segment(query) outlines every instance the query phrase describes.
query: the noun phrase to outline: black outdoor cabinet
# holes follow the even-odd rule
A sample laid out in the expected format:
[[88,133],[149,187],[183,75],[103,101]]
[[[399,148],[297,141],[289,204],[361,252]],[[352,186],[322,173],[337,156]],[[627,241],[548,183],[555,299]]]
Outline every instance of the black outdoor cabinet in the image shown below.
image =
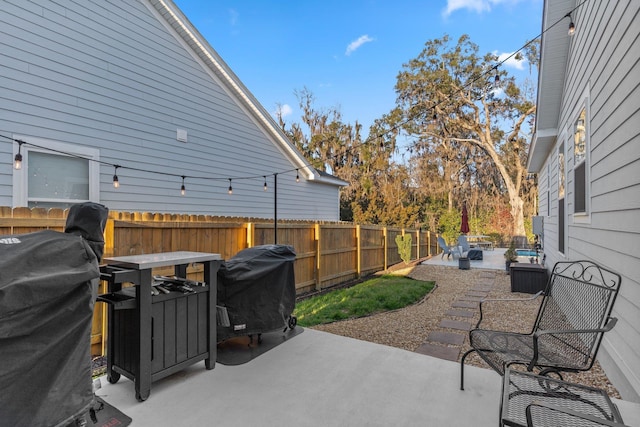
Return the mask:
[[[181,251],[153,254],[104,258],[106,265],[101,268],[102,276],[108,283],[108,293],[98,297],[98,301],[108,302],[107,377],[109,382],[116,383],[122,374],[134,382],[136,399],[142,402],[148,398],[152,382],[179,371],[192,364],[204,360],[206,369],[213,369],[216,361],[216,308],[217,274],[221,261],[220,254]],[[171,292],[152,295],[152,268],[174,266],[175,277],[186,278],[187,267],[195,263],[204,265],[204,286],[192,286],[193,292]],[[122,283],[130,282],[136,286],[122,289]]]
[[548,273],[545,267],[539,264],[527,263],[512,263],[510,266],[511,291],[534,294],[540,291],[545,291],[548,279]]

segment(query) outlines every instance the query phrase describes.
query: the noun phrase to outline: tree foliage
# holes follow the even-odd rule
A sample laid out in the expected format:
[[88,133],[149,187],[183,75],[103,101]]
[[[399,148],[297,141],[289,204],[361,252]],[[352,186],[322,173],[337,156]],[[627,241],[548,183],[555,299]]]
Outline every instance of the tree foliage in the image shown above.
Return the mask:
[[443,184],[440,190],[447,193],[450,209],[455,195],[469,196],[464,187],[485,188],[490,194],[507,194],[513,220],[513,234],[525,235],[523,201],[521,193],[526,173],[526,139],[522,129],[533,116],[535,109],[531,92],[518,86],[514,78],[495,65],[499,59],[493,54],[479,55],[477,46],[464,35],[453,45],[448,36],[427,42],[422,52],[414,59],[403,65],[396,82],[397,106],[402,112],[402,129],[414,138],[414,148],[424,164],[435,163],[436,168],[426,169],[440,174]]
[[[471,228],[473,233],[508,232],[525,236],[524,215],[534,214],[535,183],[526,179],[525,164],[529,134],[535,110],[531,81],[520,85],[504,69],[496,66],[498,59],[494,54],[479,55],[478,47],[465,35],[455,43],[445,36],[428,42],[418,56],[402,66],[395,85],[397,97],[396,106],[372,124],[366,141],[361,134],[361,124],[345,124],[337,107],[323,110],[316,107],[313,94],[306,88],[296,92],[302,113],[302,124],[294,123],[287,128],[283,118],[279,117],[280,126],[316,169],[333,174],[350,184],[340,192],[341,219],[354,222],[426,228],[453,236],[459,233],[459,208],[465,201],[471,212]],[[537,43],[531,43],[519,56],[528,58],[530,64],[537,65]],[[400,153],[399,144],[408,142],[407,151]],[[508,223],[503,222],[505,211],[511,217]]]

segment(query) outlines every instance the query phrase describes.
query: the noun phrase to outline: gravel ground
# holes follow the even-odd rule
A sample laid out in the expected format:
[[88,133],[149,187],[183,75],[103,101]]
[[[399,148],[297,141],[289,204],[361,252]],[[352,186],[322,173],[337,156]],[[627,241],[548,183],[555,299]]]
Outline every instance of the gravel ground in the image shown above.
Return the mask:
[[[509,276],[504,271],[475,269],[463,270],[453,267],[430,265],[417,265],[397,272],[419,280],[435,281],[437,287],[420,302],[405,308],[361,318],[352,319],[312,327],[318,330],[413,351],[426,342],[427,335],[433,331],[447,331],[438,325],[443,318],[447,318],[445,311],[451,308],[451,304],[466,293],[474,284],[493,283],[493,288],[487,298],[531,298],[530,294],[511,293]],[[538,300],[487,305],[482,327],[522,332],[528,332],[535,318],[539,302]],[[604,389],[612,397],[621,398],[597,362],[590,371],[573,374],[563,374],[564,380]],[[467,359],[468,364],[491,369],[473,352]],[[479,316],[479,312],[474,319],[458,318],[452,319],[468,322],[475,326]],[[468,336],[461,349],[459,359],[469,349]]]

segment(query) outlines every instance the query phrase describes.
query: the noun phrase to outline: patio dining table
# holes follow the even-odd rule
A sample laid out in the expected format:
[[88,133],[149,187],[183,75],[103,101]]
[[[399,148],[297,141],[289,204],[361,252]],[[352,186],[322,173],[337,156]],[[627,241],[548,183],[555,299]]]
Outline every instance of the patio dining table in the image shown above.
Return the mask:
[[474,248],[479,248],[483,250],[493,250],[493,243],[487,239],[491,236],[483,235],[467,235],[467,240],[470,246]]

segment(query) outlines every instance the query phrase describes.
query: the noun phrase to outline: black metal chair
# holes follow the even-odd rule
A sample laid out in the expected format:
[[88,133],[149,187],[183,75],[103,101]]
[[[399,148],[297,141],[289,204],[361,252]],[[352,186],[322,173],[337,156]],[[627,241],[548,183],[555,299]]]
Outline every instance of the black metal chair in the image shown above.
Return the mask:
[[554,373],[562,379],[561,372],[575,372],[589,370],[594,362],[604,333],[611,330],[618,320],[610,315],[620,287],[621,278],[618,274],[603,268],[590,261],[576,261],[555,263],[544,293],[536,294],[543,297],[535,322],[530,333],[520,333],[490,330],[478,328],[483,319],[483,304],[496,300],[485,300],[480,303],[480,319],[469,335],[471,349],[461,357],[461,390],[464,390],[464,362],[469,353],[476,352],[492,368],[502,376],[509,365],[515,364],[524,365],[528,371],[538,370],[540,375]]
[[507,368],[504,377],[500,410],[500,425],[514,427],[543,427],[602,426],[625,427],[620,413],[607,394],[601,389],[570,383],[552,378],[540,376],[532,373],[516,371]]

